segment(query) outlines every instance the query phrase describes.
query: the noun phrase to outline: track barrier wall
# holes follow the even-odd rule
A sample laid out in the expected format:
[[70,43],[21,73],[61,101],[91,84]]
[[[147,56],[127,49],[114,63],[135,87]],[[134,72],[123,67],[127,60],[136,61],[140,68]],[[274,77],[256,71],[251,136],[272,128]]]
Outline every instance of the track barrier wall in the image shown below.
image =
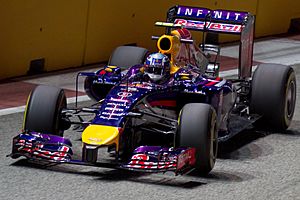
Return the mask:
[[[1,48],[0,53],[0,80],[7,78],[25,75],[29,72],[37,72],[59,70],[108,60],[110,54],[115,47],[126,44],[134,44],[147,48],[151,51],[155,51],[155,41],[151,41],[151,35],[161,35],[165,29],[153,26],[155,21],[164,21],[169,8],[176,4],[203,7],[214,9],[222,9],[248,11],[256,16],[256,23],[255,36],[259,37],[287,32],[291,19],[300,18],[300,4],[291,0],[282,1],[278,0],[252,0],[248,1],[232,0],[205,0],[201,1],[183,0],[162,1],[156,0],[149,2],[134,0],[125,1],[109,0],[46,0],[42,1],[36,0],[0,0],[0,24],[1,28],[0,37]],[[220,42],[236,40],[238,38],[221,35]],[[201,35],[197,33],[196,40],[200,39]]]

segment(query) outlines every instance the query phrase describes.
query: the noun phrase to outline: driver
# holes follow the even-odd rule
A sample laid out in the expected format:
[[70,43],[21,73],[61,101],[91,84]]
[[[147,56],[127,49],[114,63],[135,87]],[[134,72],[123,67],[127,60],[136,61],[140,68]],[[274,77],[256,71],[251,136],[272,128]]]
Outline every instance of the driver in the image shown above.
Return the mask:
[[169,57],[161,53],[152,53],[147,57],[145,62],[144,65],[144,73],[149,76],[149,79],[155,83],[164,81],[170,77],[170,62]]

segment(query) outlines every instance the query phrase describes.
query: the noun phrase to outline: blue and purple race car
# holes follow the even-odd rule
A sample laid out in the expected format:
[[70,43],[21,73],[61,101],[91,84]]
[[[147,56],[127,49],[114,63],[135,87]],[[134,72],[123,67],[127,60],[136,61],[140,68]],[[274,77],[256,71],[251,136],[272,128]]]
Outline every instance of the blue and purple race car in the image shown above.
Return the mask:
[[[35,88],[29,96],[24,117],[23,132],[13,138],[12,158],[23,156],[33,160],[60,163],[84,164],[119,168],[131,170],[155,172],[173,171],[177,174],[182,174],[194,169],[201,175],[207,175],[213,168],[216,160],[219,142],[225,141],[247,128],[254,127],[277,131],[287,129],[291,122],[294,112],[296,97],[296,86],[295,73],[291,67],[273,64],[260,64],[252,76],[253,39],[254,31],[254,16],[247,12],[242,12],[181,6],[176,6],[169,9],[166,22],[156,22],[157,26],[165,27],[165,34],[159,37],[153,36],[152,39],[157,40],[158,52],[151,53],[145,48],[129,46],[122,46],[115,49],[111,56],[107,66],[95,72],[80,72],[77,77],[76,86],[77,91],[79,76],[85,76],[85,91],[96,103],[88,107],[82,107],[68,108],[64,90],[59,88],[42,85]],[[204,39],[209,32],[240,35],[240,44],[238,74],[237,78],[227,80],[219,76],[220,64],[217,60],[221,50],[218,45],[207,44],[203,41],[200,45],[196,45],[189,30],[201,31]],[[74,125],[82,127],[82,158],[74,161],[71,141],[63,136],[64,131]],[[98,162],[98,148],[106,147],[113,158],[109,163]],[[82,114],[90,113],[93,117],[88,120],[83,120]],[[79,119],[71,121],[75,117]]]

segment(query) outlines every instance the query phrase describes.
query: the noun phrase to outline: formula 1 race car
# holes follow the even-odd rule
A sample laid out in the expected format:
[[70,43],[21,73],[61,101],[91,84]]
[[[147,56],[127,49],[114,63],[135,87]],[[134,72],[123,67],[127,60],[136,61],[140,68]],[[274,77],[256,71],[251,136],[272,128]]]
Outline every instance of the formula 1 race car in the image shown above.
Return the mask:
[[[183,174],[195,168],[202,176],[208,174],[213,168],[216,160],[218,143],[230,139],[236,134],[249,127],[263,127],[269,130],[284,130],[288,128],[293,116],[296,98],[296,85],[295,74],[292,67],[274,64],[260,64],[252,76],[254,17],[250,13],[224,10],[211,10],[203,8],[176,6],[169,9],[166,22],[156,22],[157,26],[166,27],[165,35],[151,38],[157,41],[158,53],[150,53],[142,47],[122,46],[115,49],[111,56],[107,66],[95,72],[79,72],[76,82],[76,92],[78,88],[78,77],[85,76],[85,90],[88,96],[98,102],[88,107],[82,107],[68,108],[64,90],[59,88],[42,85],[35,88],[29,96],[24,117],[23,132],[13,138],[12,158],[24,156],[29,159],[60,163],[89,164],[100,166],[154,172],[173,171],[177,174]],[[207,32],[234,34],[240,35],[238,78],[228,80],[219,77],[219,69],[218,56],[220,52],[220,46],[203,43],[197,46],[192,38],[189,30],[202,31],[204,37]],[[72,142],[63,136],[64,131],[74,124],[82,127],[82,160],[73,160]],[[98,150],[105,146],[114,158],[110,163],[98,163]],[[91,113],[93,117],[88,120],[83,120],[83,113]],[[71,121],[76,116],[79,120]]]

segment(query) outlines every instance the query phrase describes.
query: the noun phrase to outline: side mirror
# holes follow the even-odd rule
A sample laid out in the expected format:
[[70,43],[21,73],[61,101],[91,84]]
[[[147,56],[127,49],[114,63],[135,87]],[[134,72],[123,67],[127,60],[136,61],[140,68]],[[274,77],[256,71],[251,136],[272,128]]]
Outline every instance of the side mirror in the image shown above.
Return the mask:
[[205,73],[209,74],[210,75],[215,77],[219,76],[219,73],[220,63],[209,63],[207,66]]

